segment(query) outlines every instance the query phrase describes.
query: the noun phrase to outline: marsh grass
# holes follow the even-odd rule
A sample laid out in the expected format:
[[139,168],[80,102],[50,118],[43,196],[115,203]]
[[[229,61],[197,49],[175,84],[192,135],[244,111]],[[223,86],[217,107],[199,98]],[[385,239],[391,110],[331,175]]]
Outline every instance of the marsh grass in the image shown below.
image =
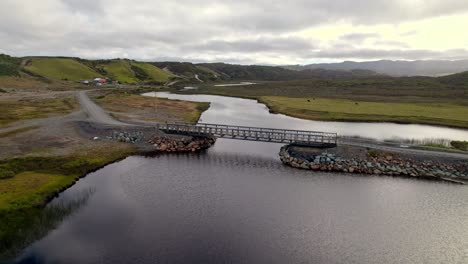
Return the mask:
[[50,99],[37,99],[13,101],[2,101],[0,104],[0,125],[6,125],[18,121],[29,119],[42,118],[57,115],[62,115],[70,113],[78,107],[78,104],[75,97],[70,96],[68,97]]

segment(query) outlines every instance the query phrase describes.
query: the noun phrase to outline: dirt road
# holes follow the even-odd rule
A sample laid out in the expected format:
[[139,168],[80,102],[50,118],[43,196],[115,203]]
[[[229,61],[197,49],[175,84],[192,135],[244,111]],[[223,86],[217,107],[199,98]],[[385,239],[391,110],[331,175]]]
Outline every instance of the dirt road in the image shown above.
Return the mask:
[[80,104],[82,108],[87,114],[89,119],[94,122],[108,125],[123,126],[132,126],[132,124],[122,122],[115,119],[109,115],[106,111],[96,104],[88,97],[87,92],[88,91],[80,91],[78,94],[78,99]]

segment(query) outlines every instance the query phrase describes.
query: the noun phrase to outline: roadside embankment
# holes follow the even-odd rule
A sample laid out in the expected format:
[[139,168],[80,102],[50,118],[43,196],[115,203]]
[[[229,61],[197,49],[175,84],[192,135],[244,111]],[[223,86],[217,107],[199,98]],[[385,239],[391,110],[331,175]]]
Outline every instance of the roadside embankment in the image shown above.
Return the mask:
[[310,149],[288,145],[282,147],[279,154],[281,161],[285,164],[295,168],[317,171],[324,171],[366,174],[396,176],[447,181],[455,183],[466,184],[468,181],[468,163],[461,161],[446,161],[424,160],[410,159],[402,156],[397,157],[389,153],[382,153],[375,151],[369,151],[364,157],[362,154],[355,157],[350,157],[347,155],[340,156],[339,154],[326,151],[323,149],[310,148]]

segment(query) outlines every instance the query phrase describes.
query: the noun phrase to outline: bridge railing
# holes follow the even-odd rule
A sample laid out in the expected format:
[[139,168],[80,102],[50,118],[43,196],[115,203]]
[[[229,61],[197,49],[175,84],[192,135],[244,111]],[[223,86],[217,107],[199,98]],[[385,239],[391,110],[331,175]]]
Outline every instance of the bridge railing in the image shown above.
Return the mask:
[[182,123],[157,123],[156,128],[164,131],[176,133],[185,133],[201,135],[210,135],[218,137],[231,138],[260,141],[296,143],[305,144],[318,143],[337,144],[337,134],[324,132],[299,130],[268,128],[241,126],[237,126],[214,124],[200,123],[196,124]]

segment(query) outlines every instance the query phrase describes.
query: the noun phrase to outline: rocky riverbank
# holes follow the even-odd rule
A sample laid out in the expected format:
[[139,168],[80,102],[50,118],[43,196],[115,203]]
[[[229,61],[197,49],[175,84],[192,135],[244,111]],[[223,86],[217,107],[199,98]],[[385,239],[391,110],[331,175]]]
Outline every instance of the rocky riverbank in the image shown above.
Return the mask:
[[210,147],[215,143],[215,139],[210,137],[157,137],[150,141],[150,142],[155,148],[158,152],[174,153],[187,152],[197,152],[206,149]]
[[391,154],[374,154],[374,156],[369,155],[365,158],[346,158],[340,157],[333,153],[328,153],[323,150],[317,150],[306,153],[301,153],[295,150],[293,146],[288,145],[281,148],[279,155],[283,163],[292,167],[308,170],[353,173],[383,175],[420,178],[436,180],[441,180],[464,184],[468,183],[468,165],[466,163],[452,163],[435,162],[430,160],[426,161],[418,161],[407,159],[403,159]]

